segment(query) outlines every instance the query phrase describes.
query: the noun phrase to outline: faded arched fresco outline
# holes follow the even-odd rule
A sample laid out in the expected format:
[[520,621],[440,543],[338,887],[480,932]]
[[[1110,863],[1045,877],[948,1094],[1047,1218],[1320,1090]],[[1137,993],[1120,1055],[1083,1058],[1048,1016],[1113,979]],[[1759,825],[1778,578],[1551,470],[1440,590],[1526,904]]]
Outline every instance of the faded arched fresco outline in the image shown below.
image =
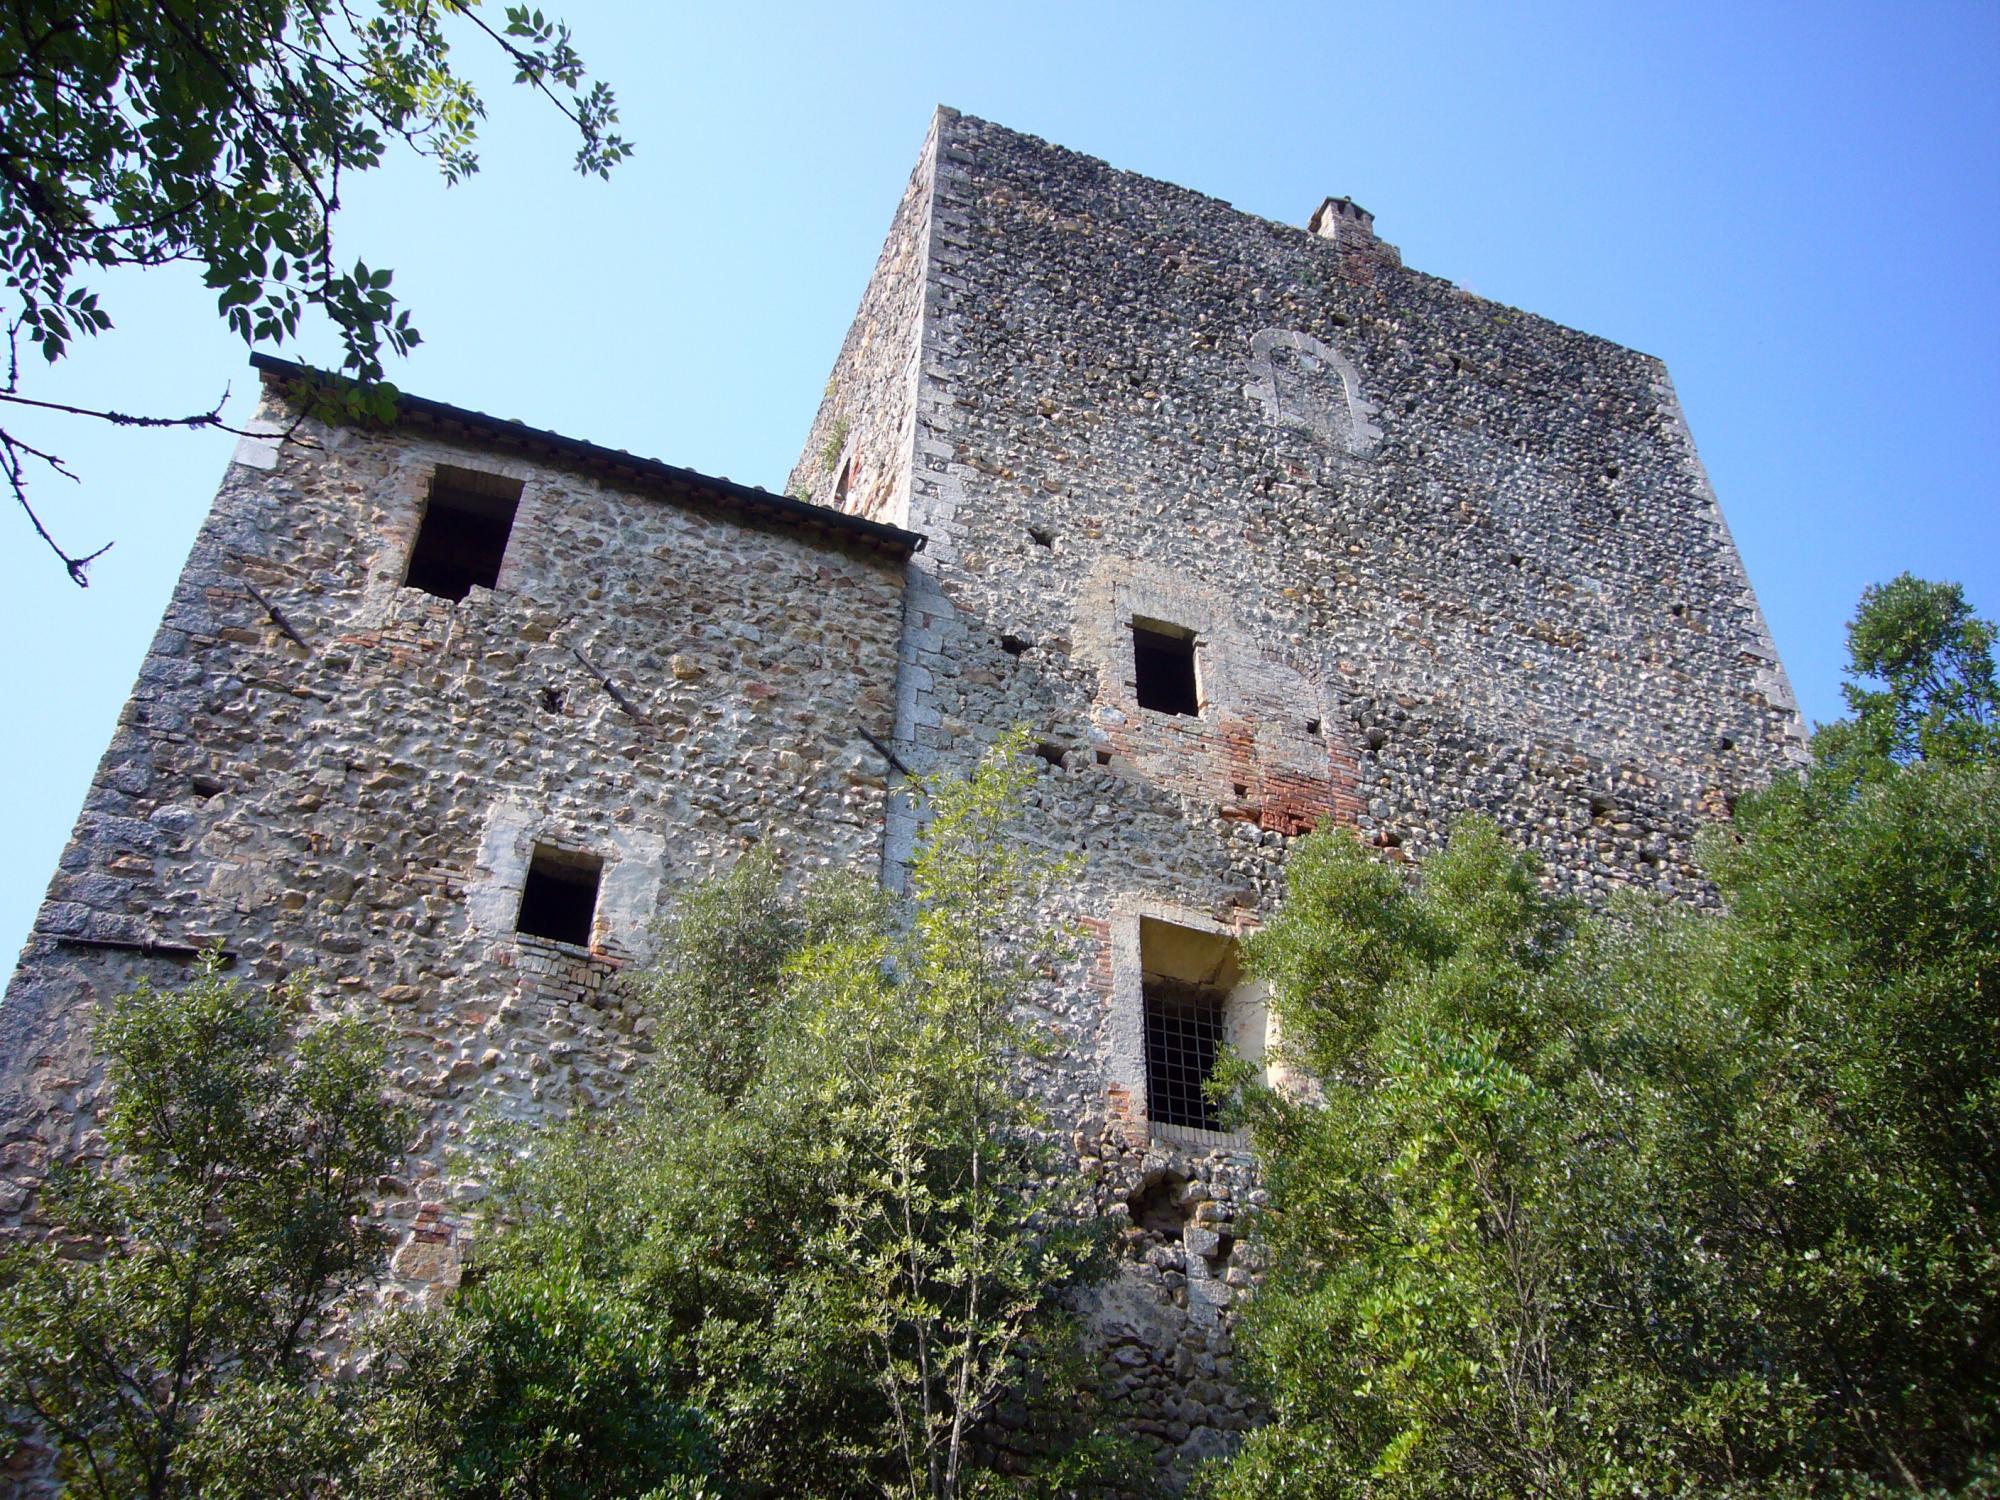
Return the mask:
[[1366,456],[1380,439],[1382,431],[1371,423],[1375,408],[1363,397],[1358,373],[1345,357],[1311,335],[1292,330],[1264,329],[1251,337],[1252,382],[1245,387],[1245,394],[1264,406],[1266,418],[1274,425],[1309,432],[1355,456]]

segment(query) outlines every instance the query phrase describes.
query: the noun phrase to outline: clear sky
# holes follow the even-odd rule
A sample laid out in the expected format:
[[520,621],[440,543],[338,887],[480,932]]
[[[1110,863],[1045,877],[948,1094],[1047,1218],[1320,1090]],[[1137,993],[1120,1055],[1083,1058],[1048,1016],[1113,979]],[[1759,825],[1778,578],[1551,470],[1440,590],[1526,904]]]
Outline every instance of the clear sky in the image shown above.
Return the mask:
[[[1393,5],[969,4],[721,7],[541,0],[571,21],[586,59],[615,85],[638,155],[606,183],[574,179],[559,121],[498,79],[480,177],[451,191],[417,165],[352,182],[343,251],[391,268],[428,341],[392,377],[414,392],[773,488],[781,488],[938,102],[1299,225],[1327,193],[1357,198],[1412,267],[1665,359],[1809,720],[1837,717],[1843,626],[1862,587],[1904,570],[1963,582],[1982,614],[2000,613],[1997,231],[2000,195],[2000,6],[1981,4]],[[0,737],[14,836],[0,885],[0,948],[22,941],[233,440],[13,422],[71,457],[82,485],[43,480],[38,495],[72,551],[116,540],[79,592],[14,514],[0,516],[5,728]],[[117,331],[40,381],[40,395],[131,410],[202,410],[230,386],[239,417],[256,382],[197,281],[157,272],[107,289]],[[333,362],[334,344],[314,334],[294,356]]]

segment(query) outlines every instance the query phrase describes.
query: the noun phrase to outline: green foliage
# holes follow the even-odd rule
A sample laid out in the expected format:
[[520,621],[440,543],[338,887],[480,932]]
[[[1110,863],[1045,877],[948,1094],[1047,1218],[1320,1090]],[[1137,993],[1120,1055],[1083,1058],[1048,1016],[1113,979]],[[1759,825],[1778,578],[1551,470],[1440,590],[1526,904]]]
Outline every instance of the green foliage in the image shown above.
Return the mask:
[[850,428],[848,420],[845,416],[836,416],[820,453],[822,468],[826,473],[833,473],[844,449]]
[[499,1196],[500,1216],[459,1299],[399,1334],[474,1349],[480,1390],[445,1423],[463,1433],[448,1494],[624,1495],[670,1479],[733,1496],[970,1495],[995,1482],[978,1444],[982,1420],[1032,1391],[1039,1428],[1079,1439],[1051,1456],[1073,1476],[1101,1457],[1071,1384],[1075,1331],[1061,1309],[1064,1291],[1095,1268],[1095,1244],[1047,1150],[1041,1113],[1018,1093],[1019,1064],[1046,1044],[1017,1010],[1048,950],[1037,901],[1048,867],[1004,835],[1022,779],[1020,743],[1007,742],[968,781],[934,784],[908,912],[895,912],[870,884],[837,878],[795,897],[761,854],[684,899],[640,988],[657,1022],[658,1056],[636,1107],[599,1113],[527,1142]]
[[1345,836],[1311,839],[1293,852],[1285,907],[1250,947],[1251,967],[1270,981],[1289,1060],[1319,1083],[1318,1103],[1237,1086],[1270,1171],[1272,1275],[1250,1312],[1247,1363],[1275,1418],[1210,1479],[1215,1496],[1615,1494],[1761,1495],[1994,1494],[2000,1466],[2000,768],[1994,757],[1991,628],[1971,618],[1957,590],[1904,577],[1865,596],[1850,636],[1854,671],[1888,686],[1849,689],[1858,718],[1820,732],[1814,769],[1743,800],[1732,827],[1710,832],[1703,856],[1726,904],[1721,916],[1639,903],[1591,916],[1550,898],[1489,825],[1468,821],[1412,889]]
[[[23,337],[51,363],[113,323],[90,280],[111,267],[197,265],[224,321],[249,344],[280,344],[295,336],[308,312],[325,318],[344,344],[344,367],[366,385],[382,378],[384,349],[403,354],[420,336],[392,294],[389,270],[335,260],[334,230],[346,178],[375,167],[396,147],[431,157],[452,183],[477,170],[476,135],[486,104],[449,56],[453,32],[482,37],[521,82],[544,95],[575,127],[577,171],[604,175],[631,150],[615,132],[616,105],[606,84],[589,81],[565,26],[523,6],[509,6],[496,27],[473,0],[376,0],[356,6],[329,0],[177,0],[171,4],[23,0],[0,10],[0,119],[7,141],[0,162],[0,277],[7,287],[10,348]],[[0,467],[25,508],[24,458],[57,461],[0,431]],[[129,425],[214,425],[216,411],[184,419],[83,412]],[[12,372],[0,398],[25,402]],[[60,552],[80,584],[82,563]]]
[[495,41],[521,81],[551,95],[579,131],[577,170],[604,174],[630,150],[612,131],[616,110],[604,84],[588,84],[566,28],[520,6],[509,7],[499,31],[480,17],[476,1],[385,0],[354,10],[323,0],[258,0],[149,6],[79,5],[73,0],[31,0],[0,15],[0,48],[14,63],[0,84],[0,112],[9,133],[8,192],[0,209],[0,264],[17,299],[20,330],[52,361],[64,355],[73,337],[111,327],[93,295],[74,279],[80,270],[192,260],[201,266],[228,323],[248,341],[272,342],[295,334],[303,307],[316,307],[331,318],[347,342],[347,366],[367,378],[379,376],[381,343],[400,351],[414,339],[405,317],[395,313],[386,270],[334,266],[331,236],[342,174],[378,166],[392,140],[431,158],[452,182],[476,171],[475,136],[485,103],[449,61],[449,25],[455,21]]
[[380,1231],[363,1216],[374,1180],[398,1158],[404,1123],[382,1095],[382,1042],[354,1019],[307,1016],[303,987],[294,981],[260,1000],[227,976],[210,953],[186,987],[163,991],[144,983],[108,1008],[97,1035],[108,1064],[109,1105],[102,1123],[108,1165],[77,1163],[55,1172],[43,1192],[56,1237],[8,1251],[0,1270],[0,1395],[59,1447],[60,1472],[71,1494],[102,1497],[220,1494],[259,1459],[251,1452],[260,1429],[242,1424],[246,1409],[288,1413],[269,1430],[289,1441],[328,1422],[306,1395],[306,1346],[344,1294],[374,1273],[382,1254]]
[[1888,583],[1867,588],[1848,631],[1851,682],[1842,689],[1854,718],[1821,730],[1813,748],[1822,761],[1842,760],[1862,771],[1925,760],[1956,765],[2000,755],[2000,685],[1996,685],[1993,623],[1974,616],[1958,584],[1928,582],[1905,573]]
[[1780,785],[1740,808],[1738,830],[1711,845],[1710,864],[1729,904],[1722,918],[1636,905],[1606,920],[1551,901],[1489,826],[1469,822],[1408,891],[1344,837],[1299,852],[1287,905],[1250,955],[1268,977],[1293,1058],[1323,1081],[1323,1106],[1258,1095],[1245,1102],[1271,1171],[1273,1275],[1251,1311],[1250,1356],[1276,1417],[1215,1482],[1220,1497],[1535,1493],[1850,1494],[1990,1484],[2000,1389],[1992,1332],[2000,1318],[2000,904],[2000,777],[1991,766],[1921,766],[1859,791],[1838,773]]

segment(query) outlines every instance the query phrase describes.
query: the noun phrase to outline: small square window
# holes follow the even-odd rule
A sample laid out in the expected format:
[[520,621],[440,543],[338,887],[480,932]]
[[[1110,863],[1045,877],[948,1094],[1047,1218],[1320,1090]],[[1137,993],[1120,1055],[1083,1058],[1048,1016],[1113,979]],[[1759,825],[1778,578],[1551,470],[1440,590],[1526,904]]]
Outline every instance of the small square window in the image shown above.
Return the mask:
[[589,945],[603,862],[597,857],[536,845],[524,883],[515,929],[523,934],[585,947]]
[[463,600],[472,587],[495,588],[523,487],[519,480],[442,466],[435,472],[409,560],[404,585],[455,602]]
[[1134,619],[1132,626],[1136,698],[1140,707],[1174,715],[1199,716],[1199,692],[1194,633],[1172,626]]

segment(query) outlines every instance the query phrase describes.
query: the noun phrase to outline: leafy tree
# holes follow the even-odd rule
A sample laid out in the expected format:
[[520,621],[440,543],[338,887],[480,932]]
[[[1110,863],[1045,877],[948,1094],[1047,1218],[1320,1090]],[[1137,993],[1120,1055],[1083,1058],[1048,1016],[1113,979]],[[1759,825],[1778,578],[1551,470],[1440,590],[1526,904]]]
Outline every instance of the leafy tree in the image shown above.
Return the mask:
[[[345,369],[364,383],[380,380],[384,349],[404,353],[419,335],[390,292],[390,272],[336,256],[334,234],[345,180],[400,147],[433,158],[449,183],[476,171],[475,137],[486,104],[449,56],[453,31],[489,42],[520,82],[544,94],[577,130],[577,170],[604,175],[631,150],[615,132],[616,107],[607,85],[589,81],[566,26],[524,6],[509,6],[496,27],[473,0],[17,0],[0,15],[0,272],[5,278],[9,362],[0,400],[140,426],[220,426],[219,407],[187,417],[136,417],[30,398],[21,388],[21,342],[50,362],[113,324],[91,280],[110,268],[193,263],[216,295],[219,313],[249,343],[280,343],[296,335],[308,312],[325,318],[342,339]],[[59,459],[0,429],[0,469],[39,533],[81,585],[92,556],[72,556],[54,541],[29,504],[25,469],[35,459],[64,473]],[[364,386],[346,393],[355,406],[387,415],[393,393]]]
[[[1057,1465],[1088,1469],[1089,1421],[1062,1380],[1076,1337],[1062,1297],[1095,1266],[1095,1236],[1076,1213],[1077,1186],[1054,1171],[1041,1113],[1021,1092],[1019,1065],[1046,1045],[1018,1011],[1045,949],[1037,899],[1048,868],[1005,834],[1024,756],[1009,741],[967,781],[934,784],[908,912],[896,912],[870,884],[836,878],[790,896],[771,857],[753,853],[720,883],[692,891],[663,933],[664,952],[639,984],[658,1023],[656,1060],[635,1107],[595,1114],[524,1144],[466,1288],[446,1310],[407,1326],[422,1338],[469,1338],[492,1391],[452,1422],[464,1434],[450,1494],[624,1495],[668,1480],[733,1496],[968,1496],[995,1482],[997,1458],[980,1447],[988,1420],[1023,1393],[1039,1402]],[[602,1461],[613,1452],[635,1461],[615,1474]]]
[[[2000,1477],[2000,843],[2000,767],[1954,730],[1976,720],[1949,680],[1979,676],[1962,665],[1905,679],[1945,713],[1918,712],[1911,760],[1857,761],[1859,740],[1740,804],[1734,826],[1711,833],[1704,857],[1726,905],[1720,916],[1636,902],[1592,915],[1554,899],[1488,824],[1468,822],[1411,887],[1345,836],[1309,840],[1293,855],[1286,904],[1249,956],[1270,983],[1291,1059],[1320,1082],[1321,1102],[1242,1092],[1271,1177],[1273,1273],[1249,1312],[1248,1364],[1275,1417],[1213,1481],[1217,1496],[1994,1493]],[[1866,670],[1894,615],[1873,592],[1857,619],[1856,669]]]
[[1957,764],[2000,756],[2000,684],[1996,684],[1994,623],[1974,616],[1959,584],[1923,581],[1906,572],[1889,582],[1866,589],[1848,631],[1850,681],[1842,689],[1853,718],[1820,730],[1814,749],[1822,760],[1856,759],[1884,768],[1920,760]]
[[0,1399],[54,1446],[67,1493],[101,1498],[216,1493],[211,1481],[242,1465],[258,1433],[241,1422],[245,1410],[285,1411],[310,1426],[308,1346],[347,1293],[379,1269],[382,1233],[364,1216],[371,1188],[400,1154],[404,1122],[383,1095],[383,1044],[364,1024],[341,1016],[307,1019],[304,986],[295,980],[258,999],[227,975],[211,952],[185,987],[167,990],[145,983],[109,1007],[96,1036],[107,1062],[109,1104],[102,1121],[107,1162],[77,1162],[54,1173],[43,1191],[53,1236],[9,1250],[0,1262]]

